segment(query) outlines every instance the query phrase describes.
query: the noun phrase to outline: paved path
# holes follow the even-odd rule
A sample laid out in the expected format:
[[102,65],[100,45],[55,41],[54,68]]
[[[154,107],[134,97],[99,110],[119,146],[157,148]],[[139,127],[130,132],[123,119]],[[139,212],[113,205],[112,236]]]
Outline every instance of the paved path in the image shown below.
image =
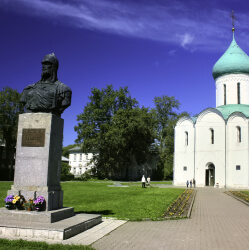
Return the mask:
[[166,250],[170,249],[175,250],[180,249],[203,250],[210,249],[214,250],[219,249],[238,249],[240,250],[249,249],[249,207],[224,193],[225,189],[205,188],[198,188],[198,190],[190,219],[182,220],[174,220],[151,222],[153,221],[137,222],[128,222],[118,228],[103,238],[95,242],[92,246],[99,250],[141,250],[145,249]]

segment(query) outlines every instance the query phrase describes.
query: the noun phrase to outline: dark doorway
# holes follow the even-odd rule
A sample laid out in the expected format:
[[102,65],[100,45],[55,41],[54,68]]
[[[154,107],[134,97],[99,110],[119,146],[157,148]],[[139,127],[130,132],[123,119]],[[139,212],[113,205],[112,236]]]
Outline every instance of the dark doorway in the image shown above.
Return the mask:
[[206,186],[214,186],[215,182],[215,168],[214,164],[209,164],[208,169],[206,169],[206,173],[205,178],[206,176],[205,180],[206,178]]

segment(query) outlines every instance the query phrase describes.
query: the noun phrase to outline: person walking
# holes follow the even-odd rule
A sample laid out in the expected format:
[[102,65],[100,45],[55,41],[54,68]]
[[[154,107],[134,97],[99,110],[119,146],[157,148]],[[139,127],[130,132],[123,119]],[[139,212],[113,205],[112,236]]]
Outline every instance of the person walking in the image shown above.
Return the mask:
[[142,188],[146,188],[145,187],[146,180],[144,174],[142,177],[141,183],[142,181]]
[[150,188],[150,179],[151,181],[150,177],[147,177],[147,184]]
[[189,183],[188,179],[186,183],[187,187],[188,188]]
[[194,178],[193,179],[193,185],[195,189],[196,182]]
[[192,178],[190,181],[190,188],[192,188]]

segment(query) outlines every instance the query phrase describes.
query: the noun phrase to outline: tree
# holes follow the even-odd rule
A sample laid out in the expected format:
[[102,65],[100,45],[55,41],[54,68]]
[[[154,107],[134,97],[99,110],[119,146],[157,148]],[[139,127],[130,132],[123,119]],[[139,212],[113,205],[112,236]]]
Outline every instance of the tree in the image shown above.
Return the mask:
[[166,179],[167,177],[172,176],[173,170],[174,148],[174,128],[179,118],[183,116],[189,116],[188,112],[177,113],[178,108],[179,110],[180,105],[179,101],[174,98],[176,97],[171,97],[163,95],[162,97],[154,97],[155,109],[150,110],[157,119],[157,144],[159,153],[158,162],[158,168],[157,177]]
[[124,170],[128,173],[128,169],[132,158],[134,156],[138,164],[144,163],[151,144],[155,138],[154,130],[155,124],[155,120],[152,114],[145,108],[139,108],[138,103],[135,99],[131,98],[127,87],[114,90],[112,85],[107,85],[107,87],[100,90],[96,88],[92,88],[92,94],[90,97],[90,102],[86,105],[82,114],[78,115],[77,119],[78,123],[74,130],[78,133],[78,137],[76,143],[81,144],[83,152],[87,152],[97,150],[99,154],[95,154],[92,161],[94,164],[98,174],[101,174],[102,177],[112,177],[117,171]]
[[18,91],[13,89],[9,87],[4,87],[2,91],[0,91],[0,144],[4,144],[6,154],[3,160],[2,164],[4,165],[5,169],[10,166],[9,172],[7,177],[13,176],[13,172],[14,158],[16,143],[17,136],[18,118],[19,114],[23,112],[23,107],[20,102],[21,95]]
[[61,181],[65,181],[74,179],[74,175],[70,173],[70,168],[69,164],[65,162],[61,162]]
[[65,158],[69,158],[69,150],[77,146],[77,144],[71,144],[67,146],[62,148],[62,156],[67,157]]

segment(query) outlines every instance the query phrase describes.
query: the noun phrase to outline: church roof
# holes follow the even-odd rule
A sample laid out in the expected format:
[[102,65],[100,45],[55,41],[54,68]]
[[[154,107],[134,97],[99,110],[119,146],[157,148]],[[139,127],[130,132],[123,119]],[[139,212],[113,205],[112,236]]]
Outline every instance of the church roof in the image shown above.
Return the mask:
[[233,30],[233,39],[230,45],[226,51],[215,64],[212,71],[213,77],[215,79],[223,75],[236,73],[240,73],[249,74],[249,58],[247,54],[239,47],[235,40],[234,35],[234,28]]
[[249,117],[249,105],[239,104],[228,104],[230,105],[225,105],[217,107],[215,108],[218,110],[222,113],[224,119],[226,120],[231,114],[235,112],[239,112],[243,113],[246,117]]
[[[214,108],[219,111],[221,111],[220,112],[225,120],[227,120],[231,114],[235,112],[239,112],[243,114],[248,118],[249,118],[249,105],[239,104],[227,104],[229,105],[224,105]],[[198,115],[191,117],[192,120],[194,124],[195,124],[199,115]],[[209,107],[208,109],[210,109]],[[213,109],[212,107],[211,109]]]

